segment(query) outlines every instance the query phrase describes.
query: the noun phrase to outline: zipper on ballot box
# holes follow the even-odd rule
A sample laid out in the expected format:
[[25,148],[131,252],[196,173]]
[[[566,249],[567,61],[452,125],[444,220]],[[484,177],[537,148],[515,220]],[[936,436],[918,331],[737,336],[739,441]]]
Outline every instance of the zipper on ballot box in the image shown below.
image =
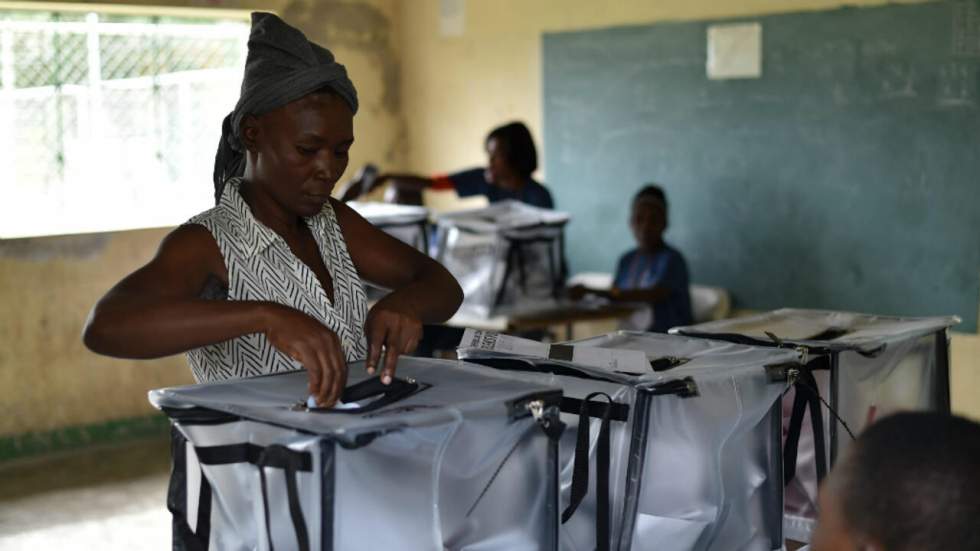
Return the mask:
[[562,391],[555,391],[544,393],[538,393],[519,398],[508,402],[508,418],[512,421],[531,416],[550,437],[560,433],[564,427],[559,418],[560,413],[559,408],[562,395]]

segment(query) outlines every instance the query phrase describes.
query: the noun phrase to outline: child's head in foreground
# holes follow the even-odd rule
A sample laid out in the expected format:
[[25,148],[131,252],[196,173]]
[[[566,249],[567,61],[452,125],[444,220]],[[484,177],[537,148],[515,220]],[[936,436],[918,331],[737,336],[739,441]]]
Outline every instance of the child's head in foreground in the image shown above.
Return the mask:
[[870,426],[848,449],[821,489],[819,523],[813,538],[812,551],[980,551],[980,425],[960,417],[931,412],[894,414]]

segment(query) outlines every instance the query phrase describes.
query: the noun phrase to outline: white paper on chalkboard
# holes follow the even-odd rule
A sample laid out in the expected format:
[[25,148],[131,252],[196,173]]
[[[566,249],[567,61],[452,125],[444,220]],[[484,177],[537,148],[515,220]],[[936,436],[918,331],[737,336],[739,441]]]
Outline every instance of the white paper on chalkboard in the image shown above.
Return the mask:
[[455,37],[462,36],[465,31],[465,0],[440,0],[440,32],[442,37]]
[[707,36],[708,43],[706,68],[708,79],[758,78],[762,75],[762,53],[761,24],[756,23],[709,25]]

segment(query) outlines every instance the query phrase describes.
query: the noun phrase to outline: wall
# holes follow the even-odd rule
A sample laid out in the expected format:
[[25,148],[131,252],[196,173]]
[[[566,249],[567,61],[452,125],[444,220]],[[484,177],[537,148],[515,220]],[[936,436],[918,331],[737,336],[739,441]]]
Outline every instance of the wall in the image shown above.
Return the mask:
[[[440,34],[439,17],[440,0],[414,0],[399,3],[398,21],[402,31],[399,52],[402,63],[402,97],[407,120],[408,164],[404,167],[423,172],[443,171],[484,161],[482,141],[487,131],[504,120],[517,119],[525,121],[537,139],[541,140],[542,96],[541,35],[546,32],[645,23],[667,20],[691,20],[841,7],[845,3],[838,0],[621,0],[614,2],[599,2],[587,0],[469,0],[465,1],[465,32],[460,37],[444,37]],[[853,0],[846,5],[880,5],[888,3],[880,0]]]
[[[833,0],[685,0],[596,2],[588,0],[502,0],[492,1],[470,0],[465,2],[465,31],[461,37],[445,37],[440,34],[439,0],[423,0],[401,3],[398,19],[403,31],[399,51],[403,67],[402,92],[404,112],[411,115],[407,123],[407,168],[427,174],[485,162],[482,143],[487,130],[504,121],[518,119],[525,121],[540,144],[542,133],[542,90],[541,35],[546,32],[641,24],[669,20],[696,20],[797,11],[834,9],[846,5],[882,5],[889,2],[874,0],[857,0],[845,3]],[[980,335],[953,334],[951,358],[954,410],[980,418]]]
[[[99,426],[99,434],[119,434],[116,425],[106,425],[105,421],[154,415],[145,397],[150,388],[193,382],[183,357],[149,361],[122,361],[96,356],[84,348],[79,337],[86,316],[93,303],[116,281],[151,258],[167,229],[153,229],[100,234],[0,240],[0,459],[30,448],[41,452],[46,445],[56,446],[66,439],[49,432],[68,426]],[[394,0],[378,0],[355,2],[325,1],[155,1],[145,5],[165,4],[176,7],[259,9],[276,11],[303,29],[313,40],[327,44],[346,67],[359,90],[361,109],[355,119],[356,144],[351,153],[351,166],[355,168],[368,159],[394,164],[402,162],[398,63],[395,48]],[[98,437],[76,432],[68,440],[79,443]],[[28,432],[39,433],[43,436],[29,441],[10,439]],[[201,185],[210,186],[211,174],[201,174]],[[43,215],[39,205],[24,205]],[[215,125],[226,113],[214,114]]]
[[951,364],[951,402],[954,411],[962,415],[968,416],[980,422],[980,334],[971,334],[953,333],[952,337],[950,358]]
[[69,425],[83,425],[120,417],[129,417],[151,413],[145,393],[150,388],[192,382],[183,359],[178,357],[154,361],[130,361],[105,358],[87,352],[80,340],[82,325],[89,310],[99,296],[125,274],[148,260],[166,231],[157,229],[116,233],[9,240],[0,241],[0,338],[4,341],[0,347],[0,436],[31,431],[46,431]]

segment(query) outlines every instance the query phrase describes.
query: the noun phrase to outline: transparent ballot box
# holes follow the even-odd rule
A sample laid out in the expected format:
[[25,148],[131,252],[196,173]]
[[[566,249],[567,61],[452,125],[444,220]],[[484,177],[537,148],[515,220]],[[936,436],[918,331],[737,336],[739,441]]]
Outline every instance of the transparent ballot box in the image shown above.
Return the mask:
[[782,483],[779,399],[787,387],[788,372],[798,366],[796,352],[647,333],[620,332],[593,339],[552,345],[470,330],[465,333],[458,352],[469,363],[479,363],[526,382],[562,388],[561,419],[567,427],[562,436],[559,455],[561,525],[558,533],[562,550],[599,549],[678,551],[782,549]]
[[426,254],[429,252],[429,211],[425,207],[375,202],[348,202],[349,206],[369,222],[394,237]]
[[901,410],[936,410],[949,412],[950,406],[949,387],[948,328],[959,322],[957,317],[904,318],[819,310],[781,309],[754,316],[716,321],[671,329],[671,333],[762,346],[795,349],[799,351],[807,368],[784,400],[783,412],[786,435],[786,536],[795,540],[808,542],[815,523],[818,484],[851,440],[851,434],[857,434],[876,419]]
[[353,363],[341,405],[327,410],[308,406],[306,371],[302,371],[151,391],[149,400],[172,419],[174,467],[168,503],[174,515],[174,548],[222,550],[341,549],[345,550],[520,549],[556,549],[556,453],[561,426],[558,417],[560,391],[546,386],[515,382],[457,362],[401,357],[393,384],[384,386],[377,377],[367,378],[362,363]]
[[448,269],[459,282],[464,292],[464,302],[460,309],[463,314],[484,317],[518,312],[522,309],[532,309],[553,304],[565,284],[564,228],[570,218],[568,214],[534,207],[515,201],[502,201],[485,208],[445,214],[438,217],[434,258]]

